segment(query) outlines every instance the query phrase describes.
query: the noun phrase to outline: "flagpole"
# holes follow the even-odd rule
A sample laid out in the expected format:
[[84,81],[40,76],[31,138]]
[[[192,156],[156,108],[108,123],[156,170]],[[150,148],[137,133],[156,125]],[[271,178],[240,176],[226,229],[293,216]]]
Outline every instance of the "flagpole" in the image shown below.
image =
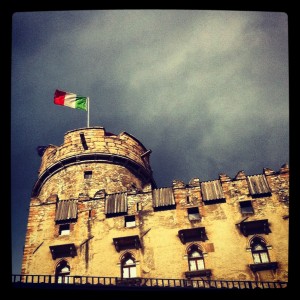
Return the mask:
[[90,100],[88,96],[87,99],[88,100],[87,103],[87,127],[89,127],[89,113],[90,109],[89,108],[90,104]]

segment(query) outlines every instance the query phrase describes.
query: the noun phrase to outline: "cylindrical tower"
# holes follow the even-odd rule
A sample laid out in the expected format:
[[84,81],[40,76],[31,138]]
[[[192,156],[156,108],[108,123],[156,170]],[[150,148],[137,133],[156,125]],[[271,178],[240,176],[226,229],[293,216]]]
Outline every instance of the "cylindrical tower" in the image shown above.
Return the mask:
[[38,179],[32,191],[32,197],[38,197],[41,201],[45,201],[51,194],[56,194],[61,199],[68,199],[78,197],[79,194],[83,194],[93,197],[98,190],[105,189],[106,194],[124,192],[133,188],[142,189],[146,184],[150,184],[155,188],[155,182],[152,176],[152,171],[149,162],[149,156],[152,150],[147,150],[141,142],[131,135],[125,132],[116,135],[105,131],[104,127],[91,127],[72,130],[66,133],[64,139],[64,143],[60,146],[49,145],[45,150],[42,156],[42,160]]
[[140,193],[150,198],[152,188],[156,187],[149,161],[151,150],[147,150],[141,142],[131,135],[125,132],[116,135],[105,131],[104,127],[91,127],[72,130],[65,134],[63,144],[59,146],[50,145],[38,148],[38,153],[42,157],[37,180],[33,188],[30,203],[22,266],[22,274],[46,274],[55,275],[60,274],[60,269],[70,268],[70,274],[80,275],[91,274],[99,276],[114,275],[119,273],[107,264],[111,258],[119,254],[113,251],[114,246],[113,239],[123,234],[136,237],[139,233],[139,226],[127,228],[123,223],[138,219],[138,208],[140,199],[133,196]]

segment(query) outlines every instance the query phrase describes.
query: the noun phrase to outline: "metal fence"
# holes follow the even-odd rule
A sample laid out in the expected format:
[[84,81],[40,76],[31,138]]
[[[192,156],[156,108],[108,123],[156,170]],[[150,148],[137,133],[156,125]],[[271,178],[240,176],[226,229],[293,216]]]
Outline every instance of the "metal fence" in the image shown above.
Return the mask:
[[106,286],[113,287],[111,286],[124,287],[135,287],[178,288],[205,289],[209,288],[226,289],[270,289],[287,288],[288,283],[279,281],[273,282],[246,281],[226,280],[216,280],[194,279],[193,280],[187,279],[172,279],[150,278],[131,278],[109,277],[85,276],[63,276],[65,277],[50,275],[16,275],[12,274],[12,284],[17,287],[35,284],[48,286],[52,284],[65,286],[68,285],[84,286],[88,285],[99,286]]

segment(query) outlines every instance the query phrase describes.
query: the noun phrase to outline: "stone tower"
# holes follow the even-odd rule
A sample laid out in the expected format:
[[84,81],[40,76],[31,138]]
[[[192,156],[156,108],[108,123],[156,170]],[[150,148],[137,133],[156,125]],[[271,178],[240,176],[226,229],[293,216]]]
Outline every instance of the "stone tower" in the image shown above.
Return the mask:
[[[141,142],[131,135],[125,132],[116,135],[105,131],[104,127],[92,127],[72,130],[66,133],[64,137],[64,143],[60,146],[48,145],[40,154],[42,158],[37,180],[33,188],[24,251],[22,267],[22,274],[38,273],[43,274],[54,274],[53,266],[47,265],[46,261],[51,263],[52,259],[77,256],[76,245],[84,243],[80,249],[85,248],[84,260],[88,266],[88,243],[81,238],[85,236],[87,240],[91,238],[91,224],[95,214],[95,208],[105,204],[102,200],[107,196],[120,194],[121,199],[128,192],[134,193],[156,187],[149,161],[151,150],[147,150]],[[122,214],[124,210],[128,208],[128,204],[115,200],[104,210]],[[65,248],[72,247],[65,253],[61,253],[66,250],[62,245],[71,238],[73,243],[66,243]],[[79,274],[85,273],[81,264],[77,263]],[[81,228],[79,227],[81,222],[85,225]]]

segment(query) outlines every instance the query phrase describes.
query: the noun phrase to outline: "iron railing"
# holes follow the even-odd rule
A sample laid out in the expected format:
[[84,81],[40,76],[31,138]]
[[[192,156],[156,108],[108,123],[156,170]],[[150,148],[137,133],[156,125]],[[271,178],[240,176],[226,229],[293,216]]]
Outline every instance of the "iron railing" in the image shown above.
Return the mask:
[[173,279],[151,278],[132,278],[108,277],[86,276],[68,276],[60,277],[52,275],[16,275],[12,274],[12,283],[14,287],[26,287],[26,285],[32,286],[33,284],[50,286],[48,285],[55,284],[63,287],[72,285],[81,286],[86,286],[86,285],[98,287],[106,286],[110,287],[114,286],[119,287],[142,287],[169,288],[196,288],[204,289],[208,288],[227,289],[253,289],[257,288],[262,289],[278,289],[287,288],[288,283],[279,281],[273,282],[248,281],[228,280],[216,280],[194,279],[193,280],[187,279]]

